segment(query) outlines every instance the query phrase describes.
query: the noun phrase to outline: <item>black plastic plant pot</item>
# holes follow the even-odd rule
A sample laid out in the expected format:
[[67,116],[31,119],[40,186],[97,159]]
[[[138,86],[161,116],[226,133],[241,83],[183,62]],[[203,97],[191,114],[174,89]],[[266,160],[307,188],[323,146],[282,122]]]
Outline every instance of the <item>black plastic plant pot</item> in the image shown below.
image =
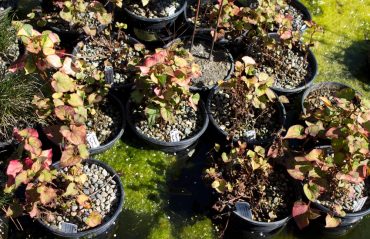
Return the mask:
[[[58,237],[65,238],[94,238],[106,232],[111,227],[118,217],[122,211],[125,195],[124,189],[120,178],[116,172],[109,166],[103,162],[98,160],[93,159],[89,159],[85,161],[84,160],[84,164],[94,164],[105,169],[109,175],[114,176],[112,179],[116,182],[117,187],[117,196],[118,200],[116,209],[112,216],[106,221],[100,225],[94,228],[88,229],[89,230],[73,233],[69,233],[63,232],[59,230],[54,229],[45,224],[42,220],[38,219],[37,222],[50,233]],[[59,161],[53,165],[55,168],[59,168]]]
[[[297,0],[292,0],[289,2],[289,6],[290,5],[301,12],[303,15],[303,20],[308,22],[312,21],[312,17],[311,14],[307,8],[304,4]],[[304,24],[300,30],[303,32],[304,31],[307,29],[307,26]]]
[[[235,67],[235,63],[233,57],[229,51],[229,50],[219,43],[215,43],[215,50],[223,51],[226,54],[230,64],[230,67],[228,71],[226,76],[224,76],[223,80],[225,81],[229,80],[234,72]],[[190,47],[191,41],[192,36],[183,36],[185,37],[178,38],[172,41],[165,45],[165,48],[169,48],[171,45],[180,41],[183,42],[185,47]],[[205,86],[198,86],[194,85],[190,86],[191,91],[196,92],[209,91],[213,89],[217,86],[217,83],[215,85]],[[202,42],[206,42],[208,47],[212,45],[212,38],[200,35],[196,35],[194,41],[196,43]],[[215,79],[215,83],[216,82],[222,79]]]
[[110,103],[115,105],[120,112],[121,121],[120,124],[118,133],[109,141],[95,148],[90,148],[89,151],[90,155],[93,155],[98,154],[104,152],[113,147],[116,142],[121,138],[124,132],[126,125],[126,117],[124,105],[122,103],[114,94],[110,93],[108,97]]
[[[220,127],[215,120],[213,116],[211,111],[211,107],[212,99],[219,89],[220,88],[215,88],[217,89],[212,90],[208,97],[206,105],[207,112],[209,116],[210,122],[211,125],[214,130],[213,131],[216,137],[223,141],[227,141],[228,133],[220,128]],[[276,136],[270,136],[272,137],[262,140],[253,140],[245,138],[239,139],[234,139],[235,144],[238,140],[240,140],[244,141],[248,144],[253,145],[268,145],[272,143]],[[279,114],[279,125],[280,125],[282,129],[284,125],[286,120],[286,111],[284,106],[280,101],[276,101],[276,106],[278,110]],[[218,109],[221,111],[224,109]]]
[[[370,214],[370,207],[357,212],[349,213],[347,212],[345,216],[343,217],[339,217],[341,220],[341,222],[337,227],[333,228],[325,228],[325,227],[324,223],[320,224],[322,226],[326,233],[340,235],[346,232],[351,228],[360,222],[361,222],[362,219]],[[328,213],[333,213],[331,210],[320,204],[313,201],[312,205],[316,208],[323,212]]]
[[[127,8],[123,8],[123,14],[128,17],[128,20],[129,26],[133,26],[134,30],[135,33],[141,32],[140,33],[135,35],[141,40],[145,40],[149,41],[147,39],[143,39],[143,37],[139,37],[140,35],[145,33],[146,31],[149,35],[151,33],[160,32],[165,29],[168,28],[175,23],[176,19],[182,14],[183,14],[186,9],[187,5],[187,1],[183,0],[183,2],[181,8],[177,10],[174,14],[167,17],[153,18],[149,18],[140,16],[134,13],[128,9]],[[156,39],[152,40],[155,41]]]
[[[69,49],[73,48],[77,42],[81,40],[87,36],[81,26],[80,28],[79,26],[78,30],[74,29],[60,29],[62,28],[47,23],[45,26],[41,27],[40,26],[40,30],[50,30],[57,34],[61,40],[61,44],[65,44],[66,45],[61,45]],[[41,7],[43,12],[50,13],[55,11],[52,1],[45,0],[41,0]],[[108,26],[109,25],[99,25],[96,30],[97,30],[97,34],[104,31]],[[110,3],[105,6],[105,7],[109,13],[113,13],[113,8],[111,3]]]
[[347,88],[352,88],[347,85],[342,83],[336,82],[321,82],[323,83],[319,83],[311,85],[308,89],[306,89],[302,96],[301,101],[301,105],[303,114],[306,114],[306,111],[305,102],[308,96],[313,92],[319,89],[323,89],[324,88],[340,90]]
[[271,222],[264,222],[256,221],[252,219],[252,216],[249,203],[245,202],[237,202],[235,205],[235,209],[233,212],[237,217],[243,221],[242,226],[251,231],[266,234],[282,229],[288,223],[292,216],[288,216],[277,221]]
[[167,142],[158,140],[150,137],[140,131],[136,128],[135,123],[132,116],[131,109],[132,102],[128,100],[126,105],[126,109],[127,121],[129,127],[140,141],[141,141],[147,146],[154,149],[169,153],[174,153],[182,151],[187,149],[196,144],[199,139],[205,132],[208,126],[209,122],[209,118],[206,112],[205,104],[200,100],[198,107],[203,118],[203,123],[201,128],[196,134],[189,138],[176,142]]

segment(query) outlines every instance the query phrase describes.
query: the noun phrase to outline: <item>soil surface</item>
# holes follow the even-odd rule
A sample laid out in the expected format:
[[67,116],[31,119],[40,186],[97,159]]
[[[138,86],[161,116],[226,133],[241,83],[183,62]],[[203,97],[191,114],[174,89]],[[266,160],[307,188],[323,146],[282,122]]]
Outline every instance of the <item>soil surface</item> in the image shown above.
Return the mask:
[[215,47],[211,59],[208,59],[211,51],[211,42],[208,43],[203,41],[195,42],[191,52],[194,58],[194,62],[200,66],[202,74],[202,76],[196,79],[192,79],[193,86],[201,88],[204,87],[212,87],[217,84],[218,81],[223,80],[227,77],[232,66],[228,55],[225,51],[225,49]]
[[[332,209],[336,205],[341,205],[346,212],[353,212],[357,211],[356,208],[359,204],[359,200],[365,197],[369,197],[370,195],[368,188],[369,188],[368,183],[362,182],[358,184],[351,183],[351,188],[350,190],[337,186],[340,182],[335,180],[336,185],[332,187],[336,189],[336,190],[330,192],[322,195],[317,201],[320,204],[327,207]],[[368,198],[363,208],[368,208],[370,201]]]
[[176,13],[183,5],[183,1],[185,0],[150,0],[147,6],[143,7],[140,0],[132,0],[127,3],[127,9],[139,16],[149,18],[157,18],[168,17]]
[[[213,117],[218,126],[229,135],[233,135],[234,139],[238,139],[243,138],[248,141],[255,141],[268,140],[281,129],[280,116],[276,106],[273,102],[263,110],[253,108],[253,112],[250,112],[249,117],[241,119],[235,117],[235,111],[238,110],[231,102],[231,94],[226,90],[218,90],[215,94],[211,102],[210,110]],[[239,127],[235,129],[235,125],[239,125]]]
[[97,138],[101,146],[107,143],[117,136],[117,135],[121,129],[122,125],[121,111],[118,106],[113,103],[107,99],[103,99],[105,100],[95,109],[97,114],[90,116],[86,124],[89,133],[94,132],[96,133]]
[[72,223],[77,225],[79,231],[84,231],[88,228],[85,222],[90,213],[94,211],[99,213],[103,217],[102,224],[108,220],[117,209],[118,200],[117,195],[118,187],[110,174],[103,168],[94,164],[87,164],[83,167],[83,171],[86,175],[88,180],[83,184],[83,193],[90,197],[91,207],[90,209],[86,209],[81,206],[74,204],[66,210],[55,212],[55,219],[48,222],[44,219],[45,224],[46,223],[54,229],[61,230],[61,223],[64,222]]
[[308,62],[303,52],[295,49],[290,49],[279,44],[277,44],[275,49],[267,49],[257,40],[248,45],[245,54],[255,59],[258,64],[256,68],[257,72],[264,72],[271,76],[275,78],[274,87],[285,89],[294,89],[303,86],[310,80],[312,73]]
[[198,111],[196,111],[185,102],[182,102],[176,112],[175,119],[174,123],[164,122],[163,121],[152,126],[149,126],[144,114],[143,113],[144,109],[141,107],[138,109],[131,109],[131,110],[136,127],[137,130],[151,138],[166,142],[171,142],[171,132],[178,131],[180,141],[187,139],[193,136],[199,132],[203,126],[204,120],[202,115],[200,115],[200,106],[198,106]]
[[[106,70],[110,67],[112,68],[112,82],[106,82],[118,87],[124,85],[127,83],[133,83],[137,68],[134,66],[141,61],[145,54],[144,46],[135,42],[124,35],[120,36],[114,33],[111,37],[106,35],[101,35],[97,37],[89,38],[85,43],[79,43],[79,46],[75,49],[77,50],[76,57],[84,60],[92,65],[102,71],[106,71],[106,78],[108,74]],[[140,46],[140,48],[135,49],[135,46]]]
[[245,166],[236,173],[231,176],[228,172],[226,177],[223,171],[224,179],[229,182],[234,186],[232,192],[226,192],[219,197],[213,208],[222,212],[223,212],[225,208],[234,208],[235,203],[239,201],[246,202],[250,205],[252,220],[263,222],[271,222],[280,220],[290,215],[292,206],[298,197],[298,192],[290,176],[282,169],[278,168],[269,170],[268,176],[260,170],[253,171],[251,166],[249,164],[248,171]]

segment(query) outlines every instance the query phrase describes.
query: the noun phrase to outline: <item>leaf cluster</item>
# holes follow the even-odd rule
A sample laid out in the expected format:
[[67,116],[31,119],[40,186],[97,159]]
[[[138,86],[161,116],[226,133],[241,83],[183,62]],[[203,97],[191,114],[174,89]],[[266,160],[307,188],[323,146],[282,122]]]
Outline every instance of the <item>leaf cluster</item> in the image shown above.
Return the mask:
[[185,101],[192,107],[196,109],[200,98],[199,94],[194,94],[190,92],[190,86],[192,78],[198,78],[201,74],[199,66],[193,62],[193,57],[189,51],[181,47],[176,46],[166,49],[157,49],[155,54],[146,56],[143,66],[139,66],[140,72],[137,76],[136,83],[136,88],[132,95],[132,99],[136,104],[145,104],[145,114],[150,125],[152,125],[159,119],[169,122],[173,122],[176,111],[181,102]]
[[[54,168],[52,165],[52,150],[42,150],[42,144],[39,138],[38,132],[34,129],[29,128],[22,130],[15,130],[15,136],[20,143],[17,153],[9,163],[7,168],[8,182],[4,190],[5,193],[12,194],[23,185],[25,186],[25,200],[23,201],[14,198],[14,202],[5,210],[7,216],[12,218],[21,216],[23,212],[27,212],[31,218],[45,218],[49,221],[54,221],[59,212],[60,213],[74,205],[78,205],[87,209],[91,208],[90,198],[82,192],[83,185],[87,180],[87,176],[83,173],[81,164],[77,164],[64,170]],[[95,221],[96,217],[102,217],[96,212],[92,212],[85,224],[91,227],[97,226],[89,222]]]
[[[351,89],[347,89],[338,93],[334,103],[330,101],[325,97],[320,97],[323,102],[323,107],[317,109],[304,116],[306,125],[295,125],[289,128],[279,147],[275,145],[271,152],[272,155],[278,155],[277,151],[284,152],[290,151],[289,144],[283,141],[290,139],[297,139],[303,141],[303,145],[310,143],[321,142],[324,140],[331,145],[327,148],[316,148],[308,150],[303,149],[293,156],[294,160],[289,166],[288,171],[293,178],[303,181],[303,185],[304,192],[308,199],[313,202],[325,193],[334,193],[338,190],[342,189],[349,195],[353,194],[355,185],[362,182],[367,178],[369,169],[370,149],[369,143],[370,139],[370,101],[359,96]],[[332,209],[335,214],[327,218],[327,227],[337,226],[341,220],[334,220],[334,215],[344,215],[345,213],[340,205],[334,205]],[[302,227],[307,226],[309,220],[303,220],[307,224],[303,224]]]

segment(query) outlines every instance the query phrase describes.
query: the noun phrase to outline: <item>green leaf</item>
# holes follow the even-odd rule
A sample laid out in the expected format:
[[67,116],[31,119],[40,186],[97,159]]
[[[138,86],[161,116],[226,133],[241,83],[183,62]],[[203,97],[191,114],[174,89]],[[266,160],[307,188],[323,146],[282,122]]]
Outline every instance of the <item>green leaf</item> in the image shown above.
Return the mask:
[[231,162],[232,159],[230,157],[229,159],[227,155],[224,151],[221,156],[221,157],[224,163],[225,162],[226,163]]
[[89,155],[89,152],[86,144],[80,144],[82,145],[78,145],[78,147],[79,153],[82,159],[88,159]]
[[304,184],[304,188],[303,186],[304,192],[306,196],[310,201],[314,201],[316,200],[319,193],[318,194],[318,189],[316,185],[313,185],[309,186],[308,184]]
[[71,106],[76,107],[83,106],[83,101],[82,99],[78,94],[74,93],[70,95],[70,100],[69,98],[68,102]]
[[216,179],[212,184],[211,186],[219,193],[224,193],[226,190],[230,191],[232,189],[231,185],[224,180],[222,179]]
[[300,125],[294,125],[289,128],[287,133],[284,138],[285,139],[303,139],[307,136],[304,135],[304,127]]
[[73,92],[75,89],[75,83],[73,79],[71,78],[66,74],[59,71],[53,75],[53,78],[52,85],[55,91],[58,92],[64,93],[67,92]]
[[76,184],[72,182],[73,183],[70,183],[67,187],[66,192],[62,195],[65,196],[74,196],[78,194],[78,190],[76,188]]
[[41,172],[39,177],[38,178],[40,182],[53,182],[51,181],[55,178],[52,173],[48,170],[42,170],[42,172]]

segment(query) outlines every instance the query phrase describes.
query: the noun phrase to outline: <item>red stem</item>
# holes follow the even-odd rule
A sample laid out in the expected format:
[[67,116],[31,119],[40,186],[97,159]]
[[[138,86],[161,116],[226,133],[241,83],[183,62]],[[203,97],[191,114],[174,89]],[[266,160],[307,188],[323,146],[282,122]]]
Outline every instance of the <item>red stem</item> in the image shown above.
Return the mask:
[[215,28],[214,35],[212,43],[211,51],[209,57],[209,61],[212,57],[212,56],[214,48],[215,42],[217,38],[217,34],[218,28],[220,22],[220,18],[223,6],[224,1],[222,0],[220,2],[219,12],[218,10],[218,12],[217,23]]

